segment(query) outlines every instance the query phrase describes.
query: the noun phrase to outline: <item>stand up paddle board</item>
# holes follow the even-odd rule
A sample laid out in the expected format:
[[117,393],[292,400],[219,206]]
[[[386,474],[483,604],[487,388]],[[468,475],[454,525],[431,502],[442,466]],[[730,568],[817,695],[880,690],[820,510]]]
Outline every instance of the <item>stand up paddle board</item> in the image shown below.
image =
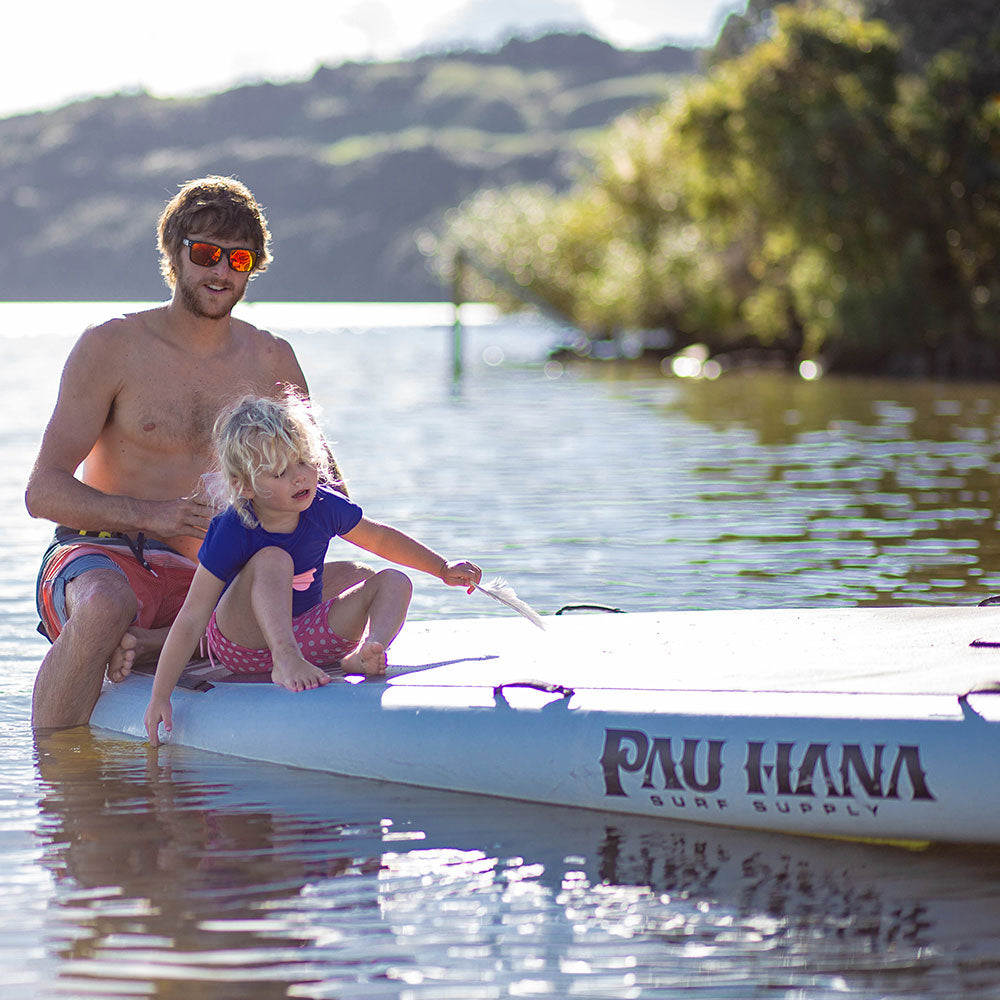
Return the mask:
[[[1000,843],[1000,788],[991,771],[1000,754],[1000,698],[990,691],[1000,674],[1000,612],[995,608],[896,607],[876,609],[754,610],[546,616],[544,633],[518,617],[408,622],[390,650],[390,673],[377,681],[338,677],[326,687],[295,694],[266,682],[246,682],[204,664],[191,666],[173,697],[174,727],[168,741],[202,750],[343,775],[530,801],[800,834],[892,840]],[[152,677],[137,672],[119,684],[106,684],[90,721],[93,727],[145,738],[143,719]]]

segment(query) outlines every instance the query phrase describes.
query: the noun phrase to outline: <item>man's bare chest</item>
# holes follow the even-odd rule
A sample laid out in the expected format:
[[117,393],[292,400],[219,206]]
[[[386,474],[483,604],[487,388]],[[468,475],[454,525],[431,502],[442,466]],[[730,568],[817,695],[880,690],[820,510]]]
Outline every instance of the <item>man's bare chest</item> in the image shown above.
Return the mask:
[[250,392],[273,392],[258,372],[197,370],[187,368],[180,371],[160,372],[158,377],[136,378],[123,385],[111,408],[105,433],[125,447],[132,446],[162,454],[188,452],[194,455],[206,455],[210,451],[212,430],[219,412],[237,397]]

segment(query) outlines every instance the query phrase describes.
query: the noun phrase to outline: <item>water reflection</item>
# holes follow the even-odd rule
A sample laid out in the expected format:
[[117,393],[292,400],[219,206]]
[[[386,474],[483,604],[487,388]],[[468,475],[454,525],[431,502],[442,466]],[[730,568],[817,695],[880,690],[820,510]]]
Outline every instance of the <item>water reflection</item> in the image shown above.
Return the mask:
[[141,745],[77,730],[38,737],[36,751],[42,794],[37,831],[53,888],[43,926],[49,980],[31,995],[198,997],[500,997],[530,995],[617,997],[757,996],[764,991],[807,991],[810,998],[841,996],[987,997],[1000,967],[1000,853],[952,850],[922,853],[729,831],[356,782],[214,757],[176,747],[156,757]]
[[[171,754],[158,756],[137,744],[97,742],[85,729],[39,737],[36,759],[43,787],[39,833],[45,845],[42,860],[55,879],[53,927],[67,934],[58,945],[60,986],[88,992],[102,983],[115,985],[116,996],[130,984],[136,996],[148,995],[148,981],[155,982],[155,996],[276,996],[275,985],[305,978],[303,949],[316,944],[314,936],[285,922],[274,924],[260,906],[298,895],[310,881],[343,878],[360,885],[373,906],[382,829],[377,818],[366,825],[312,817],[289,817],[254,799],[229,801],[226,781],[215,784],[174,765]],[[356,918],[363,921],[364,907],[357,907]]]
[[642,376],[639,370],[589,368],[585,375],[605,382],[614,395],[639,402],[660,419],[662,440],[643,444],[649,477],[662,465],[671,467],[673,481],[661,500],[671,530],[665,539],[705,572],[693,606],[710,607],[721,577],[728,576],[731,596],[715,602],[716,607],[825,604],[974,603],[1000,590],[997,540],[1000,398],[993,385],[833,378],[810,382],[780,373],[731,374],[712,383]]

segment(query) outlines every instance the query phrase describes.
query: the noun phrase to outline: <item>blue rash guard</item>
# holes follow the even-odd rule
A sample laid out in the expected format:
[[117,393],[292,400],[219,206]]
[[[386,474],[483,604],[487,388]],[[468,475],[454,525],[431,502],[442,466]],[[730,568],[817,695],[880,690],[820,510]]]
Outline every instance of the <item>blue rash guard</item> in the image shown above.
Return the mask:
[[322,601],[323,567],[329,541],[352,530],[362,518],[361,508],[333,489],[320,485],[311,506],[301,513],[296,529],[290,533],[271,533],[261,527],[249,528],[241,521],[235,508],[231,506],[212,520],[199,551],[199,562],[228,587],[254,554],[265,547],[277,547],[292,555],[294,567],[292,614],[297,617]]

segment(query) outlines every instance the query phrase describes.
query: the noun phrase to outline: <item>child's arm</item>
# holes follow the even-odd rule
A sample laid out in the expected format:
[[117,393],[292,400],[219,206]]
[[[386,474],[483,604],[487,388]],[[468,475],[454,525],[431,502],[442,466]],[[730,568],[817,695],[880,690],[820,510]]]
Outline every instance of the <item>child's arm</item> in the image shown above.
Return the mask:
[[203,567],[198,566],[182,608],[170,628],[158,660],[150,700],[145,713],[144,722],[150,742],[154,747],[159,746],[158,728],[161,720],[167,733],[172,729],[172,715],[170,696],[180,676],[205,633],[208,622],[225,584]]
[[449,586],[464,586],[470,589],[481,580],[482,573],[480,567],[469,561],[450,561],[400,530],[364,517],[351,531],[341,536],[346,540],[389,561],[427,573],[440,579]]

